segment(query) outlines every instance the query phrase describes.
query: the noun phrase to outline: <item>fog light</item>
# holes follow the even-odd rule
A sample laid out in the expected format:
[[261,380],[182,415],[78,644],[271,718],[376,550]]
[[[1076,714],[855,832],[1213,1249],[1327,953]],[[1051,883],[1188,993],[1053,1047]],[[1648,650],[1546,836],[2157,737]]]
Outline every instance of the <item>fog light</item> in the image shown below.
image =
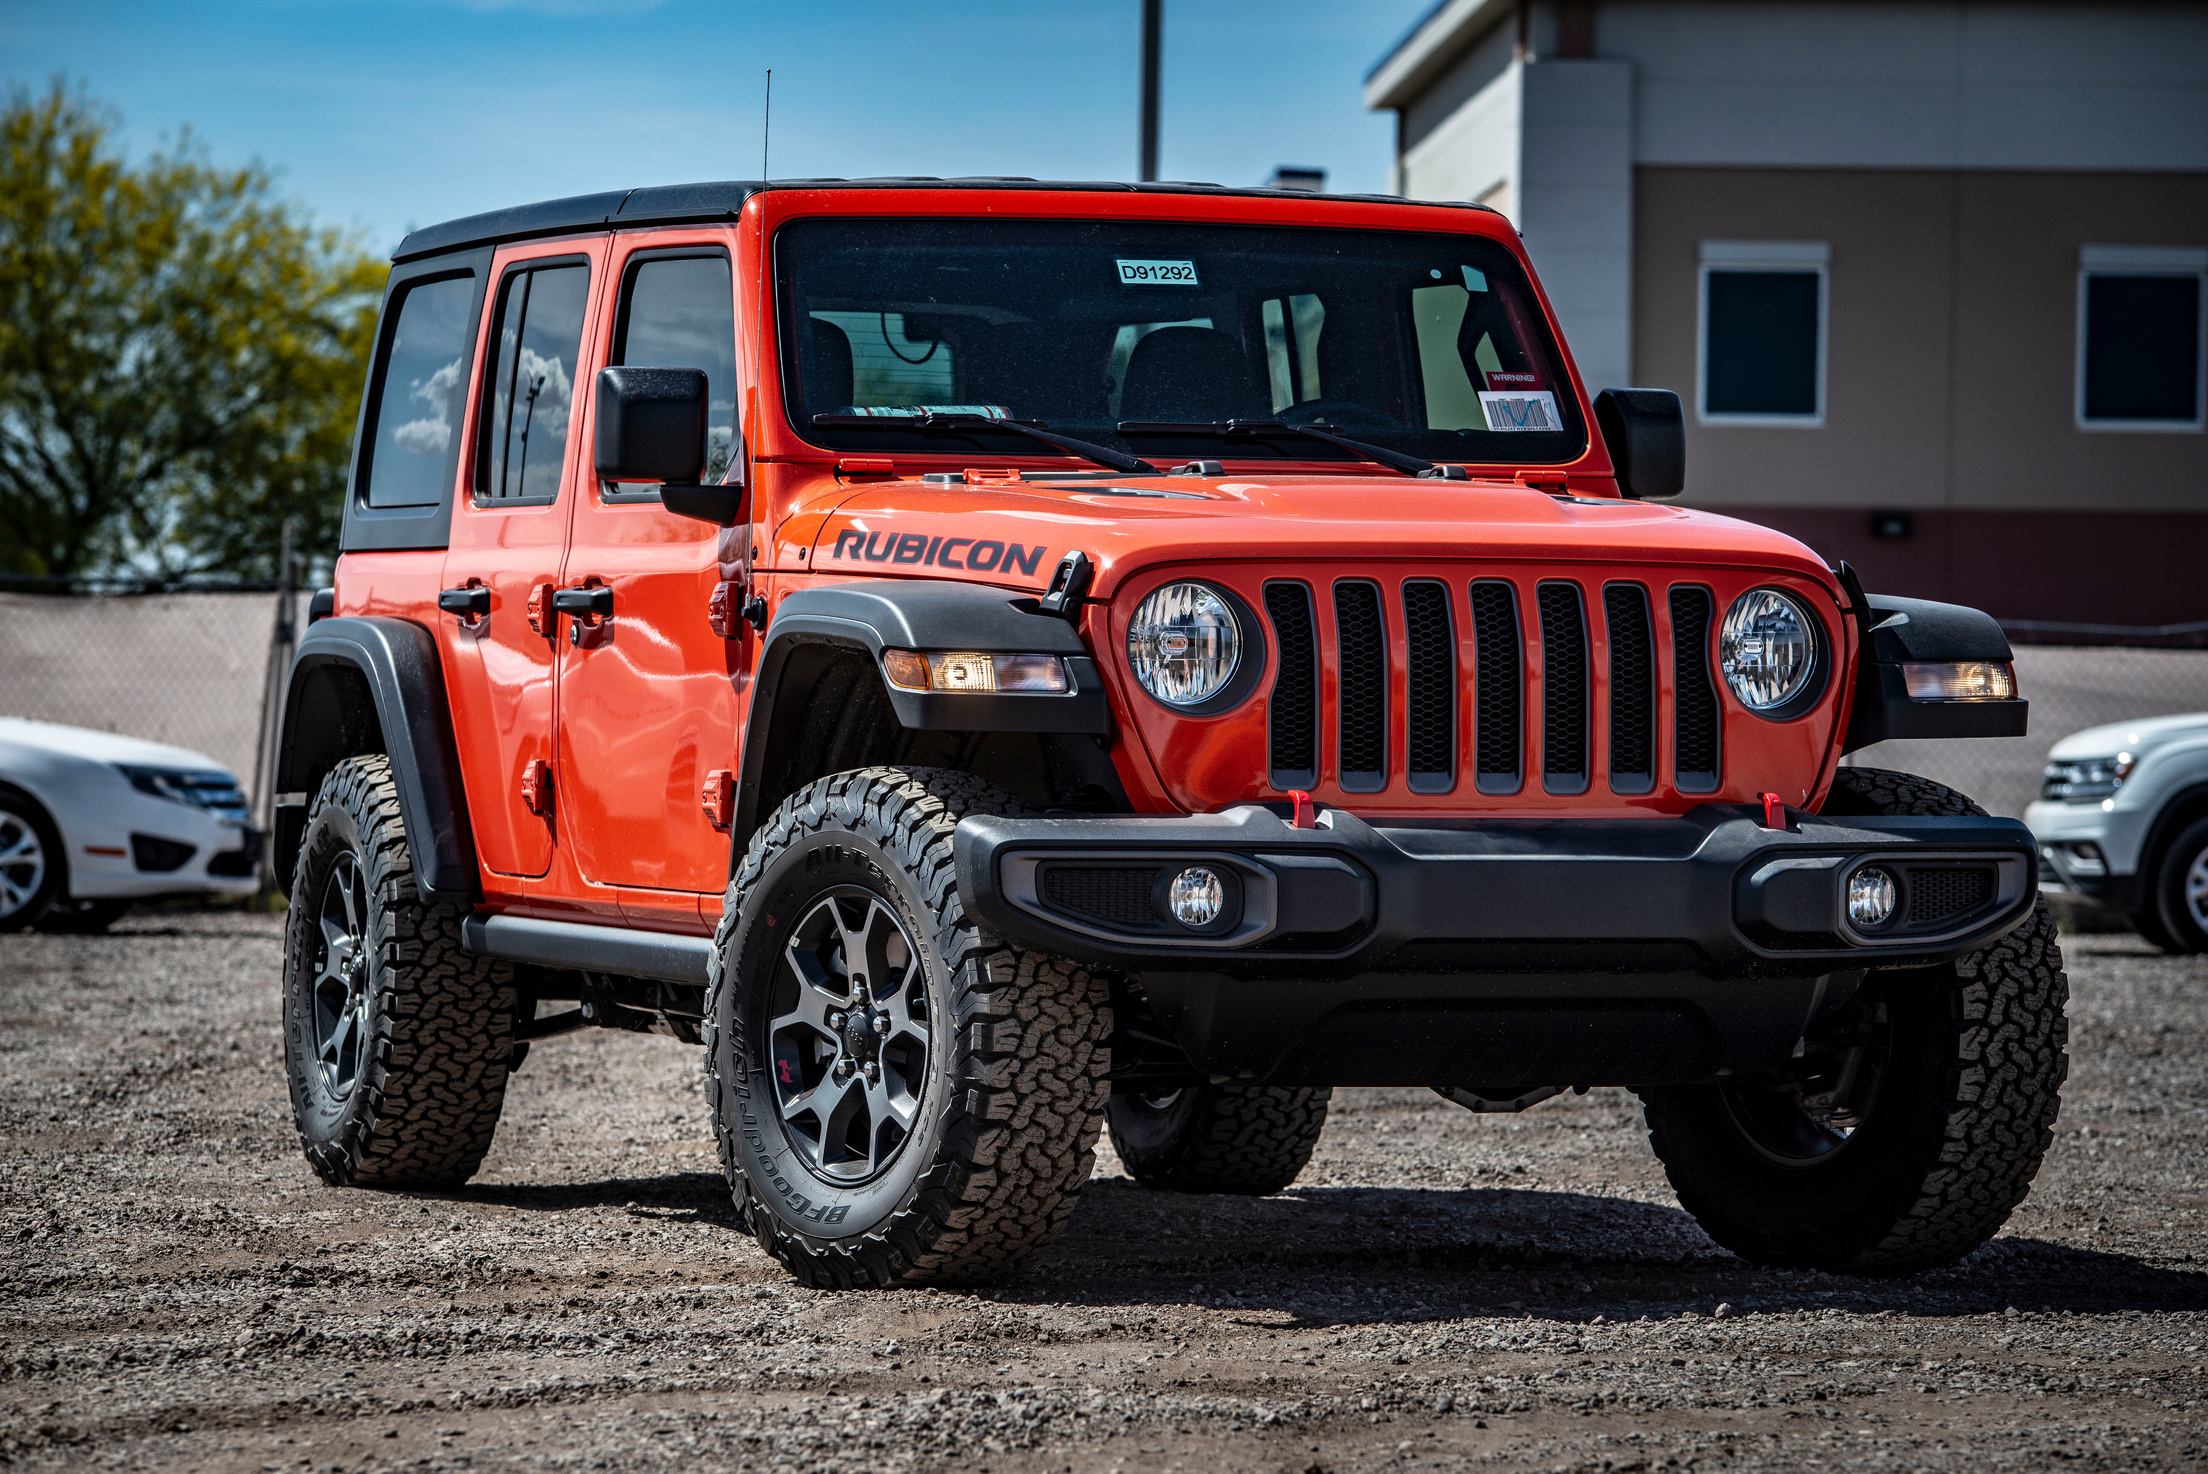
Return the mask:
[[2105,856],[2096,843],[2089,841],[2068,843],[2065,847],[2069,853],[2069,869],[2076,876],[2092,878],[2104,877],[2108,873]]
[[1896,888],[1892,877],[1882,869],[1867,867],[1855,872],[1848,881],[1848,911],[1850,919],[1857,927],[1868,929],[1880,927],[1893,915],[1896,899]]
[[1169,905],[1175,919],[1185,926],[1198,929],[1210,926],[1220,917],[1225,903],[1225,888],[1219,877],[1208,868],[1194,865],[1175,876],[1170,886]]

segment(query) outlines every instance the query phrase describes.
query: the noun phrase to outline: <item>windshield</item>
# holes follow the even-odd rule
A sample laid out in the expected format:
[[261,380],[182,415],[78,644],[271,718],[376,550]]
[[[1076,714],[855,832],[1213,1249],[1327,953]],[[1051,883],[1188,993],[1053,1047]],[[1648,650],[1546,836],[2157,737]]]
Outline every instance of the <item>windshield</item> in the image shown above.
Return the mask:
[[1355,453],[1289,432],[1224,432],[1227,421],[1325,425],[1360,440],[1433,461],[1520,464],[1575,460],[1587,444],[1583,421],[1536,301],[1509,251],[1473,235],[1111,222],[821,218],[791,222],[776,235],[786,407],[801,436],[835,450],[1035,454],[1033,440],[983,425],[923,431],[911,419],[923,411],[1013,418],[1148,458],[1356,460]]

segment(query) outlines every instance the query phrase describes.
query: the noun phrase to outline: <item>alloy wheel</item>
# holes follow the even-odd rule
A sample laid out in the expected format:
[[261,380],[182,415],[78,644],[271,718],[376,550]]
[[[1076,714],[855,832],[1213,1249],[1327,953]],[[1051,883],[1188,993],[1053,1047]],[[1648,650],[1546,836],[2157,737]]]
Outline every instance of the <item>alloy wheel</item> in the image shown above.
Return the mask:
[[903,922],[885,901],[860,887],[838,887],[815,901],[794,927],[777,960],[768,1025],[776,1100],[787,1134],[812,1172],[839,1186],[864,1182],[886,1169],[916,1126],[934,1047],[924,970]]
[[2193,924],[2204,932],[2208,932],[2208,846],[2193,857],[2186,873],[2183,884],[2184,902]]
[[1846,1148],[1872,1116],[1891,1051],[1892,1035],[1885,1003],[1857,1003],[1846,1009],[1785,1072],[1723,1080],[1718,1087],[1732,1124],[1752,1151],[1775,1165],[1797,1169],[1821,1165]]
[[357,1081],[368,1041],[369,950],[366,933],[367,911],[365,880],[355,857],[349,850],[338,855],[325,882],[317,916],[318,938],[314,954],[313,1020],[316,1060],[322,1083],[335,1099],[347,1099]]
[[46,858],[38,833],[27,819],[11,811],[0,810],[0,921],[25,910],[39,893],[46,877]]

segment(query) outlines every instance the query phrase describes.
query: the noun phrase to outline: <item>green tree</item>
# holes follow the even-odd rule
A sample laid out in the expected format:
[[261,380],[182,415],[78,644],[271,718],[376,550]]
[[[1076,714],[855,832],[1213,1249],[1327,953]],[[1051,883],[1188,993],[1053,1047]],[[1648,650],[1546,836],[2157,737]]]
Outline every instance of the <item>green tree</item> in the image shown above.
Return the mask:
[[276,193],[266,168],[217,169],[186,133],[174,149],[130,165],[114,143],[115,115],[56,80],[42,96],[13,85],[0,112],[0,572],[59,575],[122,571],[273,577],[282,521],[297,518],[302,552],[317,560],[333,556],[349,447],[387,267],[363,252],[354,236],[317,226]]

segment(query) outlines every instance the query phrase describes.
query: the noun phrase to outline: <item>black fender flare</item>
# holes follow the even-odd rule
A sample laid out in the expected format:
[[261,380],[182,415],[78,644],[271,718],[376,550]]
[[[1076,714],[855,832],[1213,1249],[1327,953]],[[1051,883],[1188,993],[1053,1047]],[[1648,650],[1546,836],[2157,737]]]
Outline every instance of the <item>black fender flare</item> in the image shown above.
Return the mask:
[[287,887],[303,836],[308,805],[326,773],[344,758],[370,752],[389,757],[421,894],[431,902],[469,905],[480,898],[480,881],[436,638],[420,624],[392,617],[329,617],[310,625],[292,662],[276,760],[277,821],[273,859],[276,874]]
[[1071,622],[1040,611],[1037,599],[990,586],[949,581],[884,579],[797,589],[781,600],[763,637],[745,732],[737,809],[732,829],[738,843],[758,825],[757,803],[778,720],[790,719],[789,700],[802,703],[810,681],[828,660],[843,652],[862,651],[879,670],[885,648],[1052,654],[1065,660],[1070,688],[1066,694],[950,693],[908,691],[881,683],[900,724],[908,729],[1107,735],[1112,725],[1101,674]]
[[2019,737],[2027,732],[2029,703],[2024,699],[1960,702],[1924,702],[1910,699],[1902,669],[1903,664],[1979,661],[2007,664],[2015,658],[2008,638],[1995,618],[1967,606],[1885,595],[1861,595],[1857,586],[1849,591],[1864,612],[1858,615],[1864,635],[1856,673],[1852,713],[1843,751],[1850,752],[1892,738]]

